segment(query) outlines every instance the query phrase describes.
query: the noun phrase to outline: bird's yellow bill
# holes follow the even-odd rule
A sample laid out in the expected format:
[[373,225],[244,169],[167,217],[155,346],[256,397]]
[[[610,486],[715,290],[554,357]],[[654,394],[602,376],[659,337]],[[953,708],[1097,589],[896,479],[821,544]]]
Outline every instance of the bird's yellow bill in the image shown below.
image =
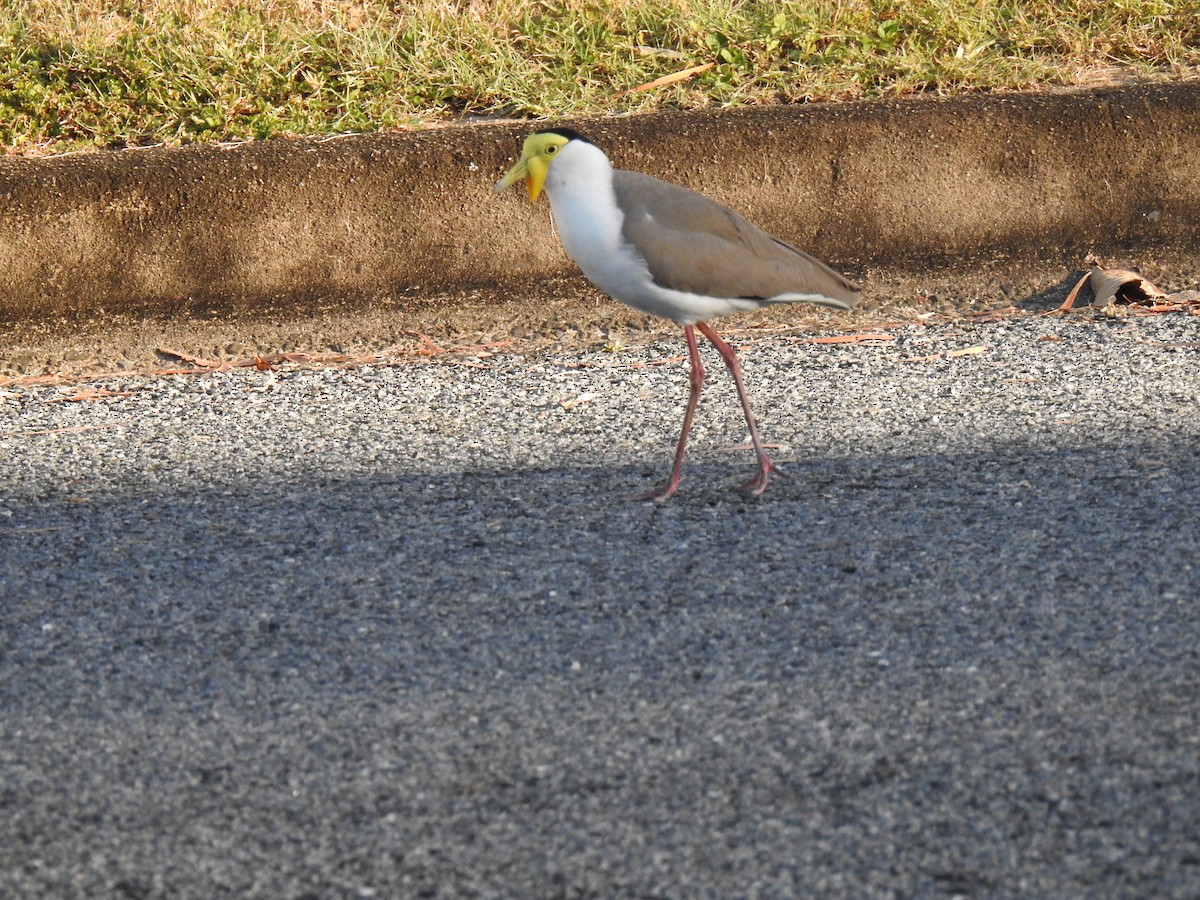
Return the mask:
[[520,161],[509,170],[502,179],[497,182],[494,187],[494,192],[501,192],[519,181],[525,181],[530,201],[536,201],[542,190],[545,180],[548,167],[544,159],[538,156],[530,157],[527,148]]

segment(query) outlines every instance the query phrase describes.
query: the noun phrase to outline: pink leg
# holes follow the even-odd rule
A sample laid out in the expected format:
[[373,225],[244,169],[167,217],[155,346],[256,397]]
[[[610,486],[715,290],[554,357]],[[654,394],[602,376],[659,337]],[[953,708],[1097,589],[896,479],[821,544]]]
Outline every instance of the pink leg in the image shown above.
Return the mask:
[[774,465],[763,448],[745,389],[740,366],[735,351],[717,335],[715,331],[703,321],[695,325],[718,351],[733,377],[759,464],[758,474],[742,488],[754,496],[760,495],[767,488],[769,473],[773,470]]
[[[690,377],[690,391],[682,428],[670,476],[666,485],[660,489],[643,494],[632,496],[627,499],[641,501],[650,500],[657,503],[665,501],[673,495],[678,487],[687,441],[693,422],[705,375],[693,326],[685,325],[684,332],[687,342],[691,366]],[[708,327],[702,323],[698,326],[704,331]]]

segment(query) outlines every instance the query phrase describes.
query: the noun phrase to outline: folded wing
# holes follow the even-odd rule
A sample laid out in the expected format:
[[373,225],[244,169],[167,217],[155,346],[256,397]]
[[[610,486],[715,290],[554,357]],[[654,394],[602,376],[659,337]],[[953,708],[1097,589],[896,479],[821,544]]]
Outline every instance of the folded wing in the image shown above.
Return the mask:
[[623,236],[643,255],[654,282],[663,287],[712,297],[757,299],[763,302],[811,302],[847,309],[859,299],[861,288],[812,256],[770,236],[728,208],[688,189],[635,172],[619,170],[614,172],[614,189],[618,204],[624,212]]

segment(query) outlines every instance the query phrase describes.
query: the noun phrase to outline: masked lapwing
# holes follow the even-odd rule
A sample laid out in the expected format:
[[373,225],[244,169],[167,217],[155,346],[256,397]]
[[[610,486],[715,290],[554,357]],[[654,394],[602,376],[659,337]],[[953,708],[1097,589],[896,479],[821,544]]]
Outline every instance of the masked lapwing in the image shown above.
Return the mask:
[[759,437],[735,351],[706,323],[710,318],[778,303],[803,302],[847,310],[858,300],[861,288],[815,258],[770,236],[727,207],[683,187],[636,172],[616,169],[601,149],[573,130],[558,127],[532,134],[524,141],[521,158],[494,187],[497,192],[525,180],[531,202],[544,190],[550,200],[555,227],[566,251],[596,288],[640,311],[667,318],[683,326],[691,367],[689,396],[669,481],[661,488],[635,498],[660,502],[672,497],[678,485],[686,446],[705,376],[695,333],[696,328],[715,346],[734,379],[758,462],[758,473],[743,489],[756,496],[765,490],[773,465]]

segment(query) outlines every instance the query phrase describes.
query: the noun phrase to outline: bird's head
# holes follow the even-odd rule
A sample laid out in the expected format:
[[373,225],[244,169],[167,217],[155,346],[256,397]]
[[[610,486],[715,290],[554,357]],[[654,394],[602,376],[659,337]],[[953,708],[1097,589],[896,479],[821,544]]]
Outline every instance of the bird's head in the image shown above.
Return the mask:
[[535,201],[542,191],[549,169],[555,158],[567,144],[574,140],[584,140],[581,135],[569,129],[552,129],[535,133],[525,139],[520,160],[493,186],[496,192],[503,191],[522,179],[526,184],[530,200]]

